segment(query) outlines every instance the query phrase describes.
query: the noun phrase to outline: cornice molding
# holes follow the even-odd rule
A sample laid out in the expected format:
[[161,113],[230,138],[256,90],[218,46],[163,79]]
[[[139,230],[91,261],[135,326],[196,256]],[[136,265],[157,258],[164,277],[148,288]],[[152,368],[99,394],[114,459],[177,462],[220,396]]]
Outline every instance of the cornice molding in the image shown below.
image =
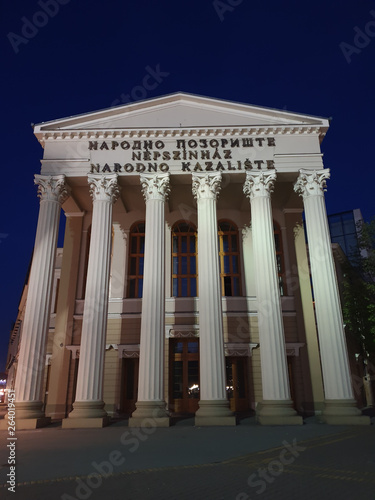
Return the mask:
[[94,129],[54,130],[42,132],[38,132],[35,134],[41,144],[45,144],[45,141],[62,140],[103,139],[101,140],[127,138],[151,138],[200,137],[230,136],[279,135],[318,135],[321,139],[326,135],[327,127],[302,124],[300,125],[278,125],[272,126],[266,125],[247,127],[211,127],[205,128],[195,127],[191,128],[187,127],[183,128],[166,128],[158,129],[154,128],[118,129]]

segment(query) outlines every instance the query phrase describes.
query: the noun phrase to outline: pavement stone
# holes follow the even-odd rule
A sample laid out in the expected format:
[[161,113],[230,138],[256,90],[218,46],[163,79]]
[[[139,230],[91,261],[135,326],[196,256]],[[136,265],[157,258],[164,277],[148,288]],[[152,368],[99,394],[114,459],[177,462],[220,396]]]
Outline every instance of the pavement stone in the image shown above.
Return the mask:
[[[16,494],[8,492],[6,487],[0,488],[0,498],[62,500],[102,499],[147,500],[197,500],[304,499],[348,499],[375,500],[375,426],[351,426],[340,427],[318,424],[312,419],[303,426],[258,426],[251,418],[236,427],[194,427],[188,419],[171,428],[143,429],[128,428],[125,420],[103,429],[62,429],[57,425],[32,431],[18,431],[16,445],[17,459]],[[8,451],[5,445],[7,434],[3,431],[0,435],[0,484],[5,486],[8,469],[6,465]]]

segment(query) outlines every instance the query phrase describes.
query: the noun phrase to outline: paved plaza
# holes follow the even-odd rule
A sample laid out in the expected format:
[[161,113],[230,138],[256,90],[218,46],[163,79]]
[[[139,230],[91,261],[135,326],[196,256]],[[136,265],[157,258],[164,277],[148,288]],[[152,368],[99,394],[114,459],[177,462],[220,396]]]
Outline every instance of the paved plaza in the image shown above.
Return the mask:
[[32,431],[16,431],[16,493],[9,492],[5,486],[9,470],[8,461],[7,432],[1,431],[0,472],[1,485],[0,498],[62,500],[82,499],[167,500],[188,500],[192,499],[217,500],[282,499],[348,499],[375,500],[375,426],[332,426],[320,424],[314,419],[307,419],[304,426],[258,426],[253,418],[246,418],[237,427],[194,427],[193,419],[182,420],[169,428],[146,427],[139,429],[129,428],[125,419],[102,429],[62,429],[59,423]]

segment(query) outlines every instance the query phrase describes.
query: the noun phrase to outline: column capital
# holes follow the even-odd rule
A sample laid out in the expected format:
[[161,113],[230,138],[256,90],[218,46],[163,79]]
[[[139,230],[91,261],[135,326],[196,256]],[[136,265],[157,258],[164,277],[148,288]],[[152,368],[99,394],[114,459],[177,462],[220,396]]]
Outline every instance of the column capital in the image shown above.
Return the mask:
[[141,187],[145,202],[149,201],[150,199],[163,201],[164,202],[168,196],[170,191],[169,177],[169,173],[159,175],[141,174],[140,177]]
[[258,197],[270,197],[270,195],[273,191],[274,185],[276,178],[276,172],[272,172],[246,171],[246,179],[243,188],[244,194],[251,200]]
[[70,189],[65,182],[65,175],[51,176],[45,176],[37,174],[34,177],[34,182],[38,187],[38,196],[40,199],[40,201],[55,201],[61,204],[63,204],[70,195]]
[[90,193],[93,201],[109,201],[113,204],[118,199],[120,191],[117,181],[118,176],[115,172],[114,174],[103,175],[99,174],[88,174],[88,181]]
[[300,169],[299,173],[299,177],[294,185],[294,191],[305,199],[310,196],[324,196],[324,191],[326,191],[326,179],[330,179],[330,173],[329,169],[317,170],[312,171]]
[[197,201],[201,199],[212,199],[216,200],[220,191],[221,187],[221,181],[222,177],[221,173],[209,174],[206,173],[202,174],[192,174],[192,190],[193,194]]

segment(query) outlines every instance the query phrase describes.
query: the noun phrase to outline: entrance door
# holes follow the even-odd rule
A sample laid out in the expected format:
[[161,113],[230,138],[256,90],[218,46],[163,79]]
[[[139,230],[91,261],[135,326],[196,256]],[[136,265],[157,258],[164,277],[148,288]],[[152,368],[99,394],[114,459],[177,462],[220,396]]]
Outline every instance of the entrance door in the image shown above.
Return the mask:
[[246,357],[226,357],[226,364],[227,388],[227,396],[230,403],[230,407],[231,411],[245,411],[249,410],[247,382]]
[[170,339],[170,397],[171,411],[177,413],[194,413],[198,410],[199,392],[199,340],[196,338],[190,339]]
[[122,395],[122,412],[128,415],[130,415],[136,408],[135,404],[137,400],[138,392],[138,382],[139,362],[139,358],[123,358],[122,383],[122,387],[121,391]]

